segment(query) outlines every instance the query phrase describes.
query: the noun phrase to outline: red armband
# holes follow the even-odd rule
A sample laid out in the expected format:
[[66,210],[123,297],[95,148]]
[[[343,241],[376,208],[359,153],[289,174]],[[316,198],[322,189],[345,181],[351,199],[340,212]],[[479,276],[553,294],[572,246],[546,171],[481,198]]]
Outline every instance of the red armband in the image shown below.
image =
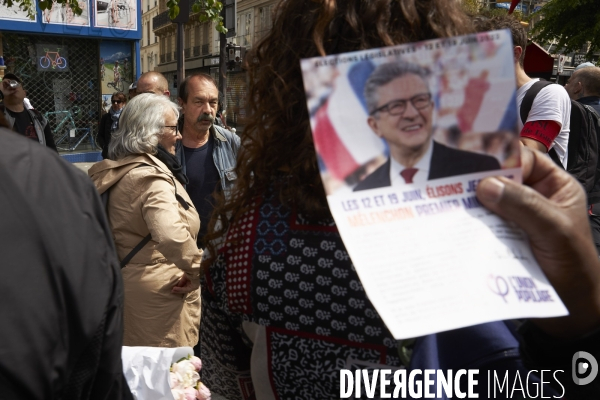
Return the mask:
[[544,144],[547,149],[549,150],[552,144],[560,132],[561,128],[560,124],[554,121],[542,120],[537,121],[531,121],[526,123],[521,131],[520,136],[532,139]]

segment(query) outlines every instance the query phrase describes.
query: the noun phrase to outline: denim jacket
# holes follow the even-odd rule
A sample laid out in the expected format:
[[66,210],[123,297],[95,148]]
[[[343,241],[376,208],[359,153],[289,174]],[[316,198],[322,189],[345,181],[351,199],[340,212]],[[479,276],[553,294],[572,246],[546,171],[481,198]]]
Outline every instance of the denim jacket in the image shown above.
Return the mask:
[[[214,144],[213,159],[219,174],[222,188],[227,193],[232,187],[237,177],[235,171],[237,153],[240,146],[240,138],[235,134],[219,126],[213,125],[210,129],[210,133],[215,139]],[[183,150],[183,146],[179,140],[176,145],[176,155],[180,162],[183,168],[183,172],[186,173],[186,168],[185,155]]]

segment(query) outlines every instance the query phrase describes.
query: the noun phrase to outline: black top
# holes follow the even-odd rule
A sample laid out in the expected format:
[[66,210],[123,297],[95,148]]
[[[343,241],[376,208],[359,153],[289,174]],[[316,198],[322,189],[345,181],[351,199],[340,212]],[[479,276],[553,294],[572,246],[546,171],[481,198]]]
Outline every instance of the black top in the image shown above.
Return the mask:
[[98,145],[102,148],[102,155],[103,159],[108,159],[108,148],[110,141],[112,137],[111,135],[112,119],[110,113],[110,111],[102,116],[98,129],[97,140]]
[[0,248],[2,263],[0,274],[0,396],[3,400],[22,399],[38,400],[53,399],[131,399],[132,395],[123,377],[121,355],[123,331],[123,284],[111,232],[99,197],[94,186],[88,177],[50,151],[4,129],[0,129]]
[[[15,132],[22,134],[39,142],[39,139],[35,130],[35,126],[32,120],[31,114],[25,109],[20,113],[14,112],[10,110],[0,101],[0,112],[6,113],[10,116],[15,119],[15,123],[13,126]],[[46,147],[58,152],[53,138],[53,134],[50,128],[50,124],[46,122],[44,128],[43,134],[45,139],[45,143]],[[43,117],[36,109],[31,109],[30,112],[43,123]]]
[[35,130],[35,127],[30,115],[26,109],[20,112],[14,112],[7,108],[9,115],[16,119],[13,128],[14,131],[20,134],[39,143],[39,139]]
[[576,100],[582,104],[589,105],[593,108],[599,113],[600,113],[600,96],[585,96],[587,97],[578,98],[580,99]]
[[186,188],[189,195],[200,217],[201,223],[200,231],[198,237],[198,248],[204,248],[202,238],[206,234],[210,217],[214,207],[214,199],[212,194],[219,185],[219,174],[213,159],[214,139],[212,135],[209,135],[209,139],[207,143],[200,147],[195,149],[183,146],[186,166],[186,174],[189,180],[189,183]]

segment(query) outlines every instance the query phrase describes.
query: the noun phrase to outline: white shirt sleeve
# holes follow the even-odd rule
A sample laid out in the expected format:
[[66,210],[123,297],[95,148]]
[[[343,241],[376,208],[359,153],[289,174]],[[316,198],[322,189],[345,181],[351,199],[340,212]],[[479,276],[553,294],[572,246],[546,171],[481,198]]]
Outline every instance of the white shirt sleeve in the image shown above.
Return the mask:
[[566,169],[567,161],[567,152],[570,127],[570,122],[571,102],[568,94],[562,85],[554,84],[545,87],[540,91],[534,100],[532,107],[526,122],[546,120],[558,122],[561,127],[561,131],[550,147],[555,149],[561,161]]

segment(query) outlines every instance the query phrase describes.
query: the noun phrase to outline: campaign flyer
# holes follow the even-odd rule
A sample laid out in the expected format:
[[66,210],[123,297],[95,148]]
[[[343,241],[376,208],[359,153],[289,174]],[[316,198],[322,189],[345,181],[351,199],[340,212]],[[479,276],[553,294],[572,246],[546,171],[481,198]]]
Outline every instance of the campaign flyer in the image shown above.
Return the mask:
[[301,64],[313,137],[330,209],[367,294],[392,333],[398,340],[497,320],[567,315],[567,310],[535,261],[523,232],[482,207],[475,196],[476,185],[485,176],[502,175],[520,182],[521,176],[517,121],[516,88],[511,37],[508,31],[489,32],[301,60]]

